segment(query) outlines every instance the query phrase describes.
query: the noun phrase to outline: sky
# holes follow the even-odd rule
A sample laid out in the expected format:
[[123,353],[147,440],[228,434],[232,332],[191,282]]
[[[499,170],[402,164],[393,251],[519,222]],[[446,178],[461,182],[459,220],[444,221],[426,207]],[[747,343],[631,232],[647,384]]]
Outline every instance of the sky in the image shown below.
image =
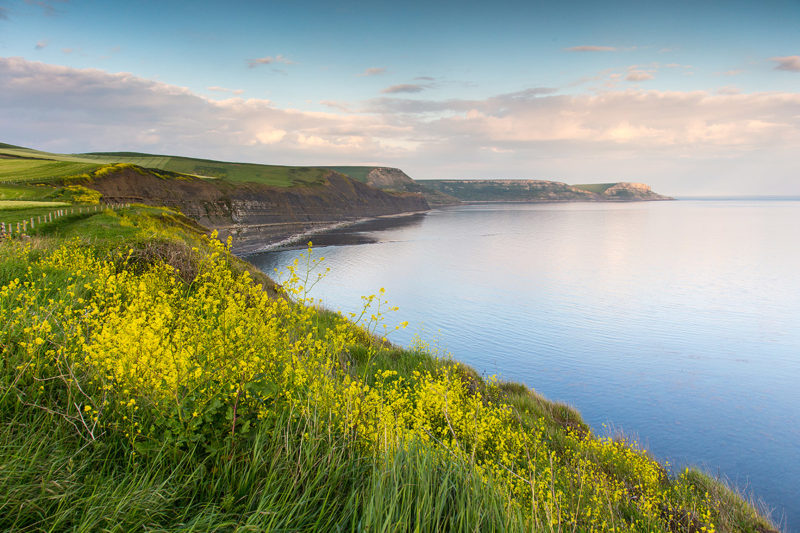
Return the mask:
[[400,167],[415,179],[528,178],[580,183],[622,181],[646,182],[659,192],[675,195],[800,195],[800,0],[627,2],[565,0],[558,2],[387,1],[228,1],[0,0],[0,141],[55,152],[132,151],[284,165],[374,165]]

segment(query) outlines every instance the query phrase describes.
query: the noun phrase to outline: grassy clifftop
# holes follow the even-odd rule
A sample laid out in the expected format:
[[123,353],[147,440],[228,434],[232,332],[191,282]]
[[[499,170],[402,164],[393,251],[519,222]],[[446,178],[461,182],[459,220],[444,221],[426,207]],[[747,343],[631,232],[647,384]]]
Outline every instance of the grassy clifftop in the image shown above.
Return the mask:
[[560,182],[541,180],[492,179],[488,180],[426,180],[422,182],[430,188],[468,202],[571,202],[580,201],[585,202],[670,200],[673,199],[653,192],[649,186],[644,184],[623,182],[613,183],[572,185]]
[[210,179],[219,179],[234,183],[256,183],[276,187],[288,187],[319,184],[323,182],[328,170],[323,168],[285,166],[227,162],[195,158],[148,154],[133,152],[119,152],[72,154],[59,154],[41,151],[0,143],[0,181],[27,182],[35,182],[64,178],[90,172],[107,165],[126,163],[146,168],[172,172]]
[[388,307],[380,292],[366,298],[363,316],[343,317],[315,307],[306,290],[319,279],[319,262],[311,251],[285,274],[282,291],[180,213],[159,207],[136,206],[114,210],[86,210],[37,226],[29,235],[0,241],[0,495],[0,530],[93,530],[512,531],[770,531],[774,527],[734,493],[695,469],[672,475],[633,443],[596,437],[571,407],[547,401],[523,385],[495,382],[420,345],[404,350],[385,343],[381,317]]

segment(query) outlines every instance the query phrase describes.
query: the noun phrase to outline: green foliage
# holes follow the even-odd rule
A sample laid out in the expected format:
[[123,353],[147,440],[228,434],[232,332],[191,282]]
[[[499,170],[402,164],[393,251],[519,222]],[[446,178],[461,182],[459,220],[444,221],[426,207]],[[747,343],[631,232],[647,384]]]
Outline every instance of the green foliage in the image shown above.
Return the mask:
[[81,204],[89,204],[94,205],[99,204],[102,194],[99,192],[80,185],[66,185],[60,192],[60,194],[69,199],[71,202]]

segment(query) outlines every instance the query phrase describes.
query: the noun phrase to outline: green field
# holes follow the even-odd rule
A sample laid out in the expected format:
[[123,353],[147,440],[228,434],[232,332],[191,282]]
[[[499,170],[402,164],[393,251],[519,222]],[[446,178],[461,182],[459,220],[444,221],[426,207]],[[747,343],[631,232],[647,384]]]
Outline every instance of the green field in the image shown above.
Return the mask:
[[44,185],[40,186],[5,184],[0,184],[0,200],[37,200],[39,201],[51,199],[58,190],[53,187]]
[[19,183],[28,182],[45,182],[69,177],[93,171],[101,167],[101,164],[70,161],[59,161],[39,159],[5,159],[0,159],[0,183],[5,182]]
[[2,143],[0,143],[0,158],[6,157],[17,158],[54,160],[63,161],[89,163],[94,163],[94,160],[73,154],[58,154]]
[[239,183],[246,182],[263,184],[276,187],[285,187],[321,184],[329,170],[334,170],[364,183],[372,167],[348,166],[320,167],[304,167],[228,162],[207,159],[129,152],[103,152],[79,154],[57,154],[6,144],[0,143],[0,182],[42,181],[67,177],[93,171],[106,164],[128,163],[146,168],[163,170],[211,179],[219,179]]
[[67,206],[71,204],[64,202],[32,201],[19,200],[0,200],[0,212],[11,210],[19,210],[33,208],[55,208]]
[[228,162],[193,158],[124,152],[79,154],[80,157],[104,163],[120,162],[134,164],[142,167],[159,169],[207,178],[221,179],[232,182],[245,182],[258,183],[278,187],[321,184],[328,171],[324,168],[283,166]]
[[38,225],[41,222],[39,216],[43,220],[45,216],[69,204],[63,204],[59,203],[59,205],[51,205],[39,207],[32,207],[16,209],[9,209],[0,205],[0,222],[14,226],[19,222],[20,223],[34,219],[34,223]]

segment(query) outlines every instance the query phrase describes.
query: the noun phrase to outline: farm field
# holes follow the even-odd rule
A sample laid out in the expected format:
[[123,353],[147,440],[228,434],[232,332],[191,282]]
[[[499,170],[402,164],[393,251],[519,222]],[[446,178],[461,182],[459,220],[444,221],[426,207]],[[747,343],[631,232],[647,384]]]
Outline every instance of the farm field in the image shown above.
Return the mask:
[[34,181],[62,178],[93,171],[107,164],[128,163],[147,168],[163,170],[212,179],[219,179],[238,183],[251,182],[277,187],[308,186],[322,183],[326,174],[331,170],[338,171],[364,183],[371,167],[350,166],[318,167],[301,167],[218,161],[207,159],[129,152],[112,152],[73,154],[60,154],[0,143],[0,183]]
[[142,167],[159,169],[207,178],[221,179],[233,182],[251,182],[280,187],[320,184],[329,169],[310,167],[297,167],[227,162],[201,159],[122,152],[111,153],[100,153],[80,154],[81,157],[105,163],[131,163]]
[[0,159],[0,183],[7,182],[17,183],[32,182],[44,182],[94,171],[102,166],[101,164],[70,161],[59,161],[40,159]]
[[47,207],[54,208],[63,207],[71,204],[64,202],[36,201],[14,200],[0,200],[0,211],[13,210],[19,210],[33,208]]

